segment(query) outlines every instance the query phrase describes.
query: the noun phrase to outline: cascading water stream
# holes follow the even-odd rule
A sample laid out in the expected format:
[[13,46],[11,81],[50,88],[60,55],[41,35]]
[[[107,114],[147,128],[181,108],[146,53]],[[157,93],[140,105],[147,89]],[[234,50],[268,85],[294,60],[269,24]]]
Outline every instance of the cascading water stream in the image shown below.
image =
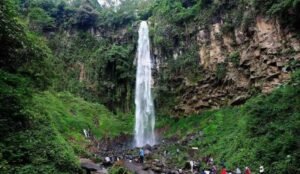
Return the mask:
[[146,21],[142,21],[140,25],[139,32],[138,48],[138,52],[136,80],[135,103],[136,107],[135,114],[135,147],[141,147],[147,144],[151,145],[155,145],[155,133],[154,135],[155,118],[154,107],[151,90],[152,78],[151,69],[152,67],[150,55],[150,49],[149,32],[148,25]]

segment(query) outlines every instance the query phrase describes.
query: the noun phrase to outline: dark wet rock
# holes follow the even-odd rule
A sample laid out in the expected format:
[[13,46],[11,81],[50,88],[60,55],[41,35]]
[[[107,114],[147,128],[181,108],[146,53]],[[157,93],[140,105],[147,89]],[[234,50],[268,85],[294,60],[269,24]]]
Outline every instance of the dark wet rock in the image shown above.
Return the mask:
[[86,173],[89,174],[93,172],[93,173],[102,174],[107,174],[108,172],[104,169],[102,169],[99,165],[88,159],[80,159],[80,165],[82,169],[86,170]]
[[245,103],[245,101],[250,97],[247,95],[241,95],[243,96],[239,96],[234,99],[230,102],[230,105],[234,106],[235,105],[239,105]]
[[163,171],[161,167],[155,166],[151,168],[154,172],[161,173]]
[[143,170],[149,170],[151,167],[151,165],[147,164],[143,166]]
[[178,174],[180,173],[176,170],[172,170],[167,173],[169,174]]
[[180,142],[180,145],[185,146],[187,146],[188,142],[188,140],[184,140]]
[[186,161],[184,167],[184,169],[191,169],[191,165],[190,161]]
[[143,148],[146,150],[152,151],[152,146],[148,144],[146,144]]
[[152,146],[152,149],[155,150],[159,149],[159,145],[156,145]]

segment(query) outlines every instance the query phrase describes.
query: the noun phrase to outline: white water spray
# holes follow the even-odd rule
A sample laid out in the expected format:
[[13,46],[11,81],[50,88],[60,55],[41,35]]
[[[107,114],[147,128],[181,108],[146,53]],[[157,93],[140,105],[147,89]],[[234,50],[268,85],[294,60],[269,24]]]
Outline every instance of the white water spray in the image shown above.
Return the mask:
[[151,67],[152,67],[150,55],[150,50],[149,31],[148,26],[146,21],[142,21],[140,25],[139,31],[137,67],[136,80],[135,103],[136,107],[135,114],[135,146],[141,147],[147,144],[151,145],[155,145],[155,136],[154,131],[155,121],[155,117],[153,101],[151,91],[151,84],[152,80]]

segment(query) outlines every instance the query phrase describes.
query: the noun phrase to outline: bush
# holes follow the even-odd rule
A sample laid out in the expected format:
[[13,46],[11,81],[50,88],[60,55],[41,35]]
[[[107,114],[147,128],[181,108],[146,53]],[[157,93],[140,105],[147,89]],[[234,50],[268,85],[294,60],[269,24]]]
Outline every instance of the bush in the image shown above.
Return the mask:
[[92,7],[86,6],[79,8],[77,15],[76,16],[76,24],[80,29],[84,29],[85,30],[96,26],[99,15],[96,11],[94,11]]
[[33,90],[31,87],[30,79],[21,76],[8,73],[1,70],[0,73],[0,111],[1,115],[0,120],[0,139],[1,137],[0,146],[0,172],[7,173],[59,173],[76,172],[80,171],[78,163],[73,151],[53,126],[51,118],[44,114],[36,108],[32,100]]
[[224,34],[229,34],[233,32],[234,32],[234,25],[231,23],[226,22],[222,25],[221,32]]
[[283,26],[284,25],[288,25],[296,28],[299,29],[299,25],[300,17],[299,13],[297,13],[300,9],[300,1],[296,0],[271,0],[273,1],[265,0],[261,1],[259,0],[255,0],[254,2],[253,0],[254,8],[256,8],[261,13],[266,14],[271,16],[275,16],[279,18]]
[[36,7],[31,9],[28,15],[29,20],[31,24],[31,28],[34,30],[39,32],[44,31],[49,31],[55,29],[55,24],[54,19],[47,14],[47,12],[40,8]]
[[219,81],[223,80],[226,76],[227,70],[227,64],[225,63],[218,63],[216,66],[216,77]]
[[238,51],[233,51],[235,52],[230,53],[229,57],[229,61],[233,63],[236,67],[239,66],[240,60],[240,55]]

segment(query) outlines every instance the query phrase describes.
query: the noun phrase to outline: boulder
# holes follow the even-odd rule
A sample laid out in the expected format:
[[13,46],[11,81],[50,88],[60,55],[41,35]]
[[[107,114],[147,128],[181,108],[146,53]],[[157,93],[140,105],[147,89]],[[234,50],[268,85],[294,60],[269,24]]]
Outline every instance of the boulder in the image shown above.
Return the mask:
[[163,171],[161,167],[155,166],[154,165],[151,169],[155,172],[160,173]]
[[102,171],[102,170],[99,165],[98,165],[92,161],[88,159],[80,159],[80,165],[82,169],[86,170],[86,173],[89,174],[92,172],[99,171],[99,172]]
[[146,150],[152,151],[152,149],[151,145],[147,144],[144,146],[145,151]]
[[241,95],[243,96],[239,96],[234,99],[230,102],[230,105],[234,106],[235,105],[239,105],[245,103],[245,101],[250,97],[247,95]]

